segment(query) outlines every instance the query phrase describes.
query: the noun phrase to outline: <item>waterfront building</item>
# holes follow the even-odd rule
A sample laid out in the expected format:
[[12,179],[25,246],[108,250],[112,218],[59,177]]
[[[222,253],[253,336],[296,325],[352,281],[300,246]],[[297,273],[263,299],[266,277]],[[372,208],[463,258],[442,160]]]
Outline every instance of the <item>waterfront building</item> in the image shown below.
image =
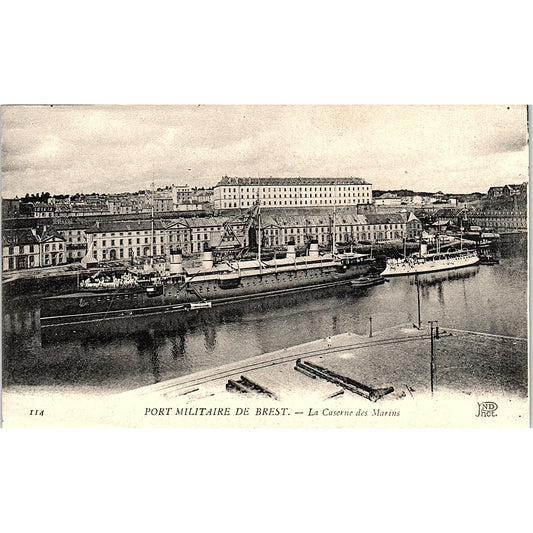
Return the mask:
[[416,216],[412,211],[408,216],[406,224],[406,239],[417,239],[421,235],[423,228],[422,222]]
[[499,232],[506,232],[527,231],[528,227],[527,210],[511,210],[501,209],[499,210],[494,210],[476,211],[468,214],[467,218],[465,218],[469,225],[478,226],[482,228],[487,228]]
[[45,226],[35,228],[4,229],[2,236],[2,263],[3,271],[8,271],[19,270],[38,267],[60,265],[66,263],[65,244],[64,238],[54,230]]
[[224,230],[224,225],[227,221],[227,217],[195,217],[187,219],[187,224],[190,230],[190,253],[195,254],[204,251],[204,249],[220,242],[220,238]]
[[263,245],[268,246],[285,246],[292,241],[298,246],[307,244],[312,240],[316,240],[321,245],[326,246],[331,244],[331,236],[335,227],[335,243],[352,243],[386,241],[418,237],[423,229],[420,221],[413,213],[367,214],[340,213],[336,214],[334,222],[332,214],[316,215],[296,215],[292,216],[266,215],[261,218],[264,222],[263,229]]
[[168,256],[171,247],[180,249],[187,254],[192,252],[191,231],[185,219],[170,219],[164,220],[158,219],[153,221],[153,232],[151,219],[141,219],[129,221],[98,222],[92,227],[85,230],[87,241],[87,250],[81,261],[84,266],[99,262],[122,260],[129,260],[134,257]]
[[146,257],[163,255],[165,251],[165,245],[168,245],[168,233],[166,229],[166,224],[159,220],[153,221],[153,240],[152,236],[152,224],[151,220],[140,219],[135,221],[119,222],[97,222],[96,226],[85,230],[87,237],[87,251],[81,262],[85,266],[92,263],[111,260],[127,260],[133,257]]
[[65,250],[67,262],[79,262],[86,255],[87,245],[87,237],[85,232],[92,224],[87,222],[83,220],[74,220],[69,222],[55,221],[53,226],[57,233],[62,236],[65,241]]
[[[152,228],[150,219],[106,222],[97,221],[96,225],[85,230],[87,251],[82,260],[83,265],[106,261],[127,260],[132,257],[167,256],[171,248],[180,248],[184,255],[198,255],[208,248],[217,248],[225,237],[235,236],[235,244],[249,245],[249,230],[253,235],[257,230],[256,222],[243,216],[232,218],[217,216],[154,220],[153,252],[150,248],[152,240]],[[332,213],[291,215],[284,215],[280,213],[266,213],[261,216],[262,245],[271,247],[284,246],[293,241],[297,246],[304,246],[314,239],[322,246],[330,246],[334,227],[336,243],[353,243],[397,240],[404,238],[416,238],[422,230],[421,222],[413,213],[357,214],[342,211],[336,213],[334,222]],[[83,241],[80,227],[65,226],[61,231],[71,246]],[[79,248],[72,246],[72,252],[77,254],[73,259],[79,259]],[[257,239],[252,237],[252,243]]]
[[225,176],[215,185],[213,202],[215,209],[248,209],[259,199],[261,207],[295,207],[340,206],[364,204],[372,203],[372,185],[364,180],[357,177],[339,178],[234,178]]

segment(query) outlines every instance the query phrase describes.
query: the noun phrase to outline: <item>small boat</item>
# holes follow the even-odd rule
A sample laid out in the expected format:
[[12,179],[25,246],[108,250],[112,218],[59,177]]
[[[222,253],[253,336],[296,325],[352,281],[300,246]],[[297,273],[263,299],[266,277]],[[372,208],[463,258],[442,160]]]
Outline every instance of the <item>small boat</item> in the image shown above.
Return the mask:
[[212,302],[208,301],[202,301],[200,302],[192,302],[189,304],[191,310],[212,308]]
[[480,264],[487,265],[494,265],[499,264],[499,261],[494,255],[490,254],[483,254],[479,256],[479,260]]
[[386,279],[379,275],[377,276],[363,276],[351,281],[351,286],[355,288],[364,288],[385,283]]

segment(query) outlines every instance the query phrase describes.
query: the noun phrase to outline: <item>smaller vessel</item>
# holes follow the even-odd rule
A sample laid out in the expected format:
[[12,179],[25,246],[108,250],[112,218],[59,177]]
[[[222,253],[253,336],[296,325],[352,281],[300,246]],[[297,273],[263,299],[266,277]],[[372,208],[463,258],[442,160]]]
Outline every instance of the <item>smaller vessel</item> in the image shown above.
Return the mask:
[[369,276],[361,276],[355,280],[351,281],[351,286],[356,289],[360,288],[364,288],[385,283],[386,279],[380,275],[371,275]]
[[492,254],[488,254],[484,253],[479,256],[479,260],[480,264],[487,265],[494,265],[499,264],[499,260]]
[[480,260],[475,250],[464,250],[427,253],[427,244],[421,243],[420,252],[400,259],[388,259],[385,270],[380,274],[387,277],[392,276],[418,274],[449,270],[478,264]]
[[202,301],[198,302],[190,302],[187,307],[191,310],[202,309],[208,309],[212,308],[212,302],[208,301]]

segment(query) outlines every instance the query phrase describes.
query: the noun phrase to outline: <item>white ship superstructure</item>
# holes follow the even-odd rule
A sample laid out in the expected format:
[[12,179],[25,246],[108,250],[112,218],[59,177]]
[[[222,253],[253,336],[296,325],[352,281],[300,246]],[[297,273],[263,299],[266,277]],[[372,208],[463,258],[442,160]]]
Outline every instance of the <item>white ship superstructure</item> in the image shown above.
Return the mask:
[[420,253],[415,254],[399,259],[388,259],[385,270],[380,274],[386,277],[404,275],[409,275],[427,273],[460,268],[474,265],[479,263],[479,258],[475,250],[467,250],[451,251],[432,253],[427,253],[427,246],[422,244]]

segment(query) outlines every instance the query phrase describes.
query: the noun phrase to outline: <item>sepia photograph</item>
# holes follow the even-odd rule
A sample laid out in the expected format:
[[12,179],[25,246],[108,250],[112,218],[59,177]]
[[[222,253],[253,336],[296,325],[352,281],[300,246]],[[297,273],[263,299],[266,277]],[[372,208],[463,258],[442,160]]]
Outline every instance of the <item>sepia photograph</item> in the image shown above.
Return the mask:
[[530,426],[528,334],[528,188],[529,164],[528,109],[526,105],[6,105],[1,107],[2,203],[2,425],[7,428],[97,427],[176,428],[525,428]]

